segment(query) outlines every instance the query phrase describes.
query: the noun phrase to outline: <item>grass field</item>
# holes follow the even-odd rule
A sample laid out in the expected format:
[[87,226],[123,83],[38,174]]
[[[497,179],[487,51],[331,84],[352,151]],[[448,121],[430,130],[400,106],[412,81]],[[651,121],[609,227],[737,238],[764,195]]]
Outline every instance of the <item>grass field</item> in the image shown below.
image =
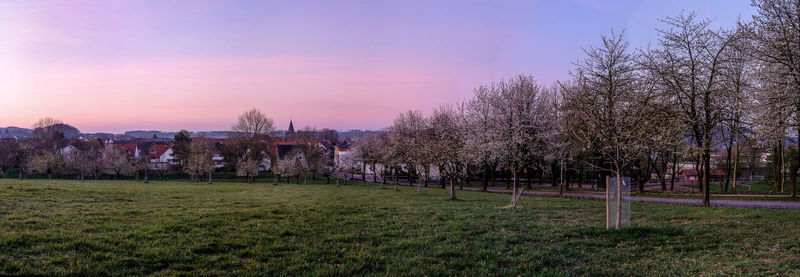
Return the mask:
[[790,211],[708,208],[631,203],[633,227],[619,232],[604,230],[604,205],[602,201],[532,197],[525,197],[517,209],[508,209],[509,195],[458,191],[459,200],[447,200],[447,192],[440,189],[426,189],[423,195],[417,195],[412,188],[403,187],[401,192],[351,182],[346,186],[323,185],[216,183],[212,185],[173,181],[146,184],[128,181],[2,180],[0,189],[0,274],[91,275],[217,275],[240,274],[263,275],[612,275],[800,275],[800,212]]

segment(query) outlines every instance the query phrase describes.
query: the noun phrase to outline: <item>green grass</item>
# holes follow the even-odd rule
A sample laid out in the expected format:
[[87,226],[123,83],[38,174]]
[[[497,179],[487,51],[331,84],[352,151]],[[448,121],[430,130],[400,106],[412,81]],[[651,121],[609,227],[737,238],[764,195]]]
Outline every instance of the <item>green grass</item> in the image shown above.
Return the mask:
[[0,274],[87,275],[415,275],[763,275],[800,275],[799,213],[795,211],[707,208],[631,203],[633,227],[617,232],[604,230],[604,205],[601,201],[536,197],[525,197],[517,209],[507,208],[510,196],[487,193],[458,191],[459,200],[447,200],[447,191],[426,188],[423,195],[415,194],[414,188],[403,187],[401,193],[372,184],[323,185],[216,183],[212,185],[174,181],[145,184],[127,181],[100,181],[30,180],[23,181],[0,179]]
[[[719,184],[711,184],[710,186],[712,194],[755,194],[778,195],[786,195],[791,194],[791,183],[787,181],[783,192],[780,191],[780,189],[776,190],[774,186],[771,182],[767,181],[760,181],[762,182],[742,183],[738,183],[736,193],[733,192],[732,187],[732,182],[728,187],[728,192],[724,191],[723,185]],[[696,185],[685,185],[683,186],[696,189],[700,186]],[[749,191],[745,186],[751,186]]]

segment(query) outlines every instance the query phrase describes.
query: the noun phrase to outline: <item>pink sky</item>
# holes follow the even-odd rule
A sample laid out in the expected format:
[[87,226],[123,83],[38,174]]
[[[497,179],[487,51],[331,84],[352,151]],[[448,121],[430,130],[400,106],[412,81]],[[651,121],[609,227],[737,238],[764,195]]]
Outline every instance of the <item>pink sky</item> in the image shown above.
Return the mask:
[[83,132],[119,132],[127,130],[228,130],[241,112],[256,107],[275,119],[278,128],[286,128],[291,117],[296,125],[346,129],[376,129],[387,126],[398,113],[415,108],[427,112],[435,106],[467,99],[475,86],[521,73],[534,75],[545,85],[567,77],[571,63],[582,55],[581,47],[595,43],[603,32],[625,29],[635,47],[654,39],[657,19],[688,9],[698,10],[698,15],[714,17],[719,25],[728,25],[751,12],[748,1],[688,1],[669,4],[622,0],[606,2],[575,0],[569,1],[391,1],[364,2],[296,1],[41,1],[0,2],[0,126],[30,127],[39,117],[52,116],[79,128]]

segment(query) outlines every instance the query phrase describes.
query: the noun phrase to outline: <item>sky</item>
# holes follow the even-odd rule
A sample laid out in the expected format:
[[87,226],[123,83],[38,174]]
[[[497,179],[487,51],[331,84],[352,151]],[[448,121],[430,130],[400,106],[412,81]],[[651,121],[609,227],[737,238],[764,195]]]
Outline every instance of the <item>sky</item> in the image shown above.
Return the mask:
[[377,129],[390,125],[397,114],[413,108],[427,113],[437,106],[468,99],[475,87],[519,74],[531,74],[544,86],[569,78],[569,71],[584,54],[583,49],[599,43],[601,35],[623,30],[633,49],[657,44],[657,29],[665,26],[658,20],[693,10],[698,17],[712,19],[714,28],[731,27],[740,18],[748,20],[755,11],[748,0],[601,1],[595,0],[535,1],[470,0],[368,1],[24,1],[8,0],[0,2],[0,126],[30,127],[39,117],[52,116],[78,128],[83,132],[122,132],[126,130],[230,130],[239,114],[256,107],[275,120],[277,129],[286,129],[291,118],[297,128],[305,126],[340,129]]

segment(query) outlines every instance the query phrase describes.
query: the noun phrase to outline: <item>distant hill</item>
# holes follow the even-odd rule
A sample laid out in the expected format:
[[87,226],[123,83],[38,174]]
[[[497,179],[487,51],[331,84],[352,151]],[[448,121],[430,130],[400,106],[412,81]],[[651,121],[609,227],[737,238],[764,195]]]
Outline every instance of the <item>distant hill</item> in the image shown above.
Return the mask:
[[0,138],[15,138],[13,137],[19,138],[28,137],[32,133],[31,129],[9,126],[10,127],[0,128]]
[[[152,138],[167,138],[171,139],[175,136],[176,132],[167,132],[157,131],[149,130],[151,131],[139,130],[135,130],[133,131],[126,131],[123,135],[139,138],[151,139]],[[227,138],[229,131],[200,131],[196,132],[190,132],[191,137],[200,137],[198,136],[213,138]]]
[[[74,138],[79,136],[80,135],[80,131],[76,128],[67,124],[59,123],[60,124],[55,124],[48,127],[47,130],[50,132],[61,132],[64,136],[66,138]],[[40,129],[35,129],[30,132],[35,132]],[[29,135],[32,133],[28,133]]]
[[49,127],[50,131],[58,131],[62,133],[63,133],[66,138],[74,138],[79,136],[80,135],[80,131],[76,128],[70,125],[66,124],[56,124]]

